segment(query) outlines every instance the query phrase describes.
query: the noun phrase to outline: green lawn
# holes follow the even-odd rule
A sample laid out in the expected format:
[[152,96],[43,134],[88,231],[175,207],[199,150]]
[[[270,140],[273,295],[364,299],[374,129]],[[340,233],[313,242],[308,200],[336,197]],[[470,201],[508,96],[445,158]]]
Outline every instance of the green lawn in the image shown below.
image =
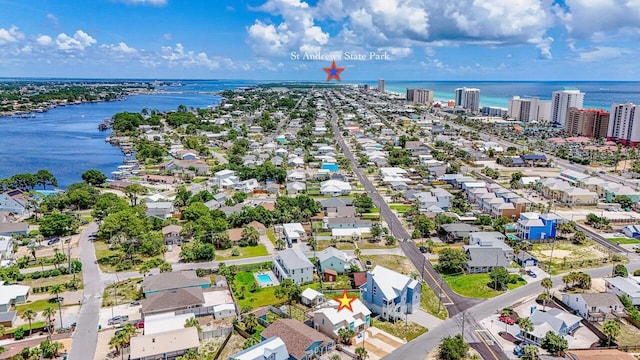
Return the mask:
[[[55,301],[50,301],[46,299],[38,300],[24,304],[18,305],[15,307],[18,317],[22,315],[25,311],[29,309],[33,310],[38,313],[42,312],[45,308],[52,307],[57,309],[57,305]],[[52,298],[56,297],[52,295]]]
[[[355,248],[352,242],[337,242],[335,247],[340,250],[352,250]],[[331,246],[333,246],[332,245],[331,241],[327,240],[317,240],[317,251],[321,251]]]
[[427,332],[428,329],[418,324],[411,322],[406,323],[403,321],[398,321],[394,323],[378,320],[372,320],[372,326],[373,326],[389,333],[401,339],[405,339],[408,341],[412,340]]
[[393,249],[398,247],[398,244],[393,245],[389,246],[385,245],[385,242],[386,241],[382,240],[377,242],[361,241],[357,244],[360,249]]
[[126,304],[132,301],[136,301],[142,299],[142,293],[138,290],[139,285],[143,280],[143,278],[132,278],[113,284],[107,286],[104,291],[102,301],[102,306],[106,307],[118,304]]
[[437,293],[438,289],[435,290],[423,283],[421,297],[421,308],[428,313],[439,318],[444,320],[448,318],[448,313],[445,307],[440,299],[438,299]]
[[404,204],[390,204],[389,207],[393,210],[397,211],[399,213],[403,213],[407,211],[411,208],[412,205]]
[[[22,327],[25,331],[25,336],[29,334],[29,327],[28,323],[26,324],[18,327],[6,329],[4,334],[12,334],[20,327]],[[31,327],[31,329],[38,329],[44,327],[46,323],[45,321],[40,321],[36,322],[32,322]]]
[[[465,274],[452,276],[448,275],[443,275],[444,279],[453,291],[463,296],[474,298],[491,298],[503,293],[503,291],[497,291],[487,286],[490,280],[489,273],[484,273],[482,274]],[[526,281],[522,280],[515,284],[508,284],[508,289],[512,290],[526,284]]]
[[[26,285],[33,287],[39,287],[50,286],[58,284],[65,284],[72,280],[73,280],[74,276],[72,273],[67,275],[62,275],[53,277],[43,278],[43,277],[36,279],[25,278],[25,279],[19,283]],[[83,284],[82,277],[82,273],[76,273],[75,277],[78,282],[77,283],[78,288],[82,288]]]
[[279,299],[275,297],[275,292],[276,286],[260,288],[259,286],[254,293],[250,292],[251,284],[256,281],[252,272],[245,271],[237,274],[234,279],[234,282],[236,286],[236,290],[234,294],[240,308],[247,306],[249,306],[254,309],[265,306],[278,304],[284,301],[284,299]]
[[613,243],[628,244],[640,244],[640,240],[638,239],[629,238],[625,237],[621,237],[623,238],[607,238],[607,240]]
[[240,247],[236,247],[240,252],[240,256],[231,256],[232,250],[233,249],[219,250],[216,251],[216,256],[215,260],[218,261],[236,259],[264,256],[268,255],[267,248],[261,244],[256,246]]
[[273,229],[269,228],[266,233],[267,236],[274,246],[277,246],[276,242],[276,238]]

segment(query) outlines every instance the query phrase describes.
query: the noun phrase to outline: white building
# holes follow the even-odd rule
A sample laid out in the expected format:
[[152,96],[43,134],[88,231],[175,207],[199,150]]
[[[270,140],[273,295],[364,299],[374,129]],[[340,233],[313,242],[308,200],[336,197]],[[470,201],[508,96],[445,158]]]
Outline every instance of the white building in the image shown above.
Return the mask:
[[283,231],[286,239],[288,243],[299,242],[305,236],[305,231],[301,223],[288,223],[283,225]]
[[480,104],[480,90],[476,88],[468,88],[464,87],[455,89],[455,105],[469,110],[473,112],[478,112]]
[[0,264],[10,261],[14,259],[13,246],[14,242],[12,237],[4,236],[0,236]]
[[623,104],[612,104],[611,108],[607,134],[607,140],[617,141],[630,146],[636,146],[640,141],[640,116],[636,110],[636,105],[632,103],[628,102]]
[[578,90],[562,90],[560,91],[554,91],[552,96],[551,115],[551,122],[553,123],[560,124],[563,128],[570,107],[575,107],[581,109],[583,106],[584,94]]
[[562,294],[562,301],[579,315],[588,320],[593,321],[604,321],[608,319],[614,319],[620,316],[624,313],[624,306],[617,296],[612,293],[585,293],[581,294]]
[[537,97],[527,98],[520,98],[519,96],[515,96],[509,100],[508,111],[507,115],[517,121],[528,122],[532,121],[545,122],[549,122],[551,115],[551,100],[541,100]]
[[333,339],[337,339],[339,330],[343,328],[354,330],[357,334],[370,326],[370,318],[371,312],[357,297],[351,304],[351,310],[344,308],[338,311],[338,303],[332,299],[330,302],[333,306],[320,309],[313,313],[313,324],[315,329],[328,336]]
[[273,263],[273,271],[280,282],[284,281],[286,279],[291,279],[296,284],[308,283],[313,281],[314,266],[304,254],[300,250],[294,249],[287,249],[282,251],[278,252]]
[[346,182],[338,180],[328,180],[320,183],[320,194],[325,195],[335,196],[348,195],[352,188],[350,184]]
[[640,277],[631,277],[625,278],[620,276],[612,278],[605,278],[607,292],[611,292],[618,296],[622,296],[623,295],[627,296],[634,306],[640,306]]
[[377,88],[378,92],[383,93],[385,92],[385,87],[384,89],[385,84],[384,79],[378,79],[378,86]]
[[425,104],[432,104],[434,100],[434,93],[432,90],[422,89],[415,89],[407,88],[406,93],[406,97],[407,101],[416,103]]
[[286,360],[290,359],[286,345],[280,337],[271,337],[251,347],[230,356],[229,360]]
[[195,317],[194,313],[178,314],[174,312],[165,313],[145,316],[144,321],[144,335],[150,335],[184,328],[187,320]]

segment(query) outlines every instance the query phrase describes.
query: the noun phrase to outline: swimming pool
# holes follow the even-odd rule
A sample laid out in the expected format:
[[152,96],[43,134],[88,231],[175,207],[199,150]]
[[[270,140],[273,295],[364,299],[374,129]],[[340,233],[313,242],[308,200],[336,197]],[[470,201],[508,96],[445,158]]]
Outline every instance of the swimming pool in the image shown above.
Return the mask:
[[272,286],[273,284],[273,282],[269,274],[258,274],[256,277],[260,285],[260,286],[264,287],[265,286]]

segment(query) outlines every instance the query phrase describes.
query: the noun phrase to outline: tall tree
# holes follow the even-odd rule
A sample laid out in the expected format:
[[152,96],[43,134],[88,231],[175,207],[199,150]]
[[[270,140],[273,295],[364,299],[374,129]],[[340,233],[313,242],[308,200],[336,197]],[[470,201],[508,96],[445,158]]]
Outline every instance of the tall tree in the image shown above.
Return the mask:
[[29,336],[33,335],[32,334],[32,322],[35,318],[37,314],[34,309],[28,309],[24,311],[24,312],[21,316],[21,318],[28,321],[29,325]]
[[259,324],[257,319],[254,313],[250,313],[243,317],[243,324],[245,328],[245,329],[248,333],[253,334],[255,329]]
[[90,169],[82,173],[81,177],[83,181],[90,185],[94,186],[98,186],[102,184],[106,181],[107,177],[107,176],[102,173],[101,171],[94,169]]
[[298,300],[302,292],[300,286],[296,285],[291,279],[285,279],[275,290],[274,294],[278,299],[284,298],[288,301],[290,315],[291,317],[291,308],[292,302]]
[[550,277],[546,277],[548,278],[544,278],[541,282],[541,285],[544,289],[544,293],[545,297],[543,301],[543,311],[546,307],[546,303],[549,297],[549,290],[553,287],[553,283]]
[[439,252],[438,257],[438,265],[441,271],[445,273],[452,274],[462,272],[464,268],[468,261],[466,254],[460,249],[446,248]]
[[518,318],[517,323],[518,326],[525,332],[530,332],[534,330],[534,326],[530,318]]
[[131,184],[124,188],[123,192],[127,197],[129,200],[131,204],[131,206],[136,206],[138,202],[139,196],[147,193],[147,189],[141,185],[137,184]]
[[469,345],[464,340],[461,334],[456,334],[454,337],[448,336],[442,339],[441,344],[440,342],[438,357],[442,360],[460,360],[465,358],[467,353],[469,349]]
[[620,325],[617,321],[613,320],[607,320],[603,325],[602,332],[607,336],[608,342],[608,346],[611,346],[611,342],[617,338],[621,333],[621,329]]
[[526,345],[523,349],[523,355],[522,359],[527,360],[537,360],[539,357],[539,353],[540,351],[538,347],[534,345],[530,344]]
[[61,329],[63,327],[61,310],[61,306],[62,298],[61,300],[60,295],[64,290],[64,286],[61,284],[55,284],[50,287],[50,292],[54,294],[56,296],[56,300],[58,307],[60,319],[60,325]]
[[36,183],[42,186],[45,190],[47,185],[56,186],[58,186],[58,182],[56,178],[52,173],[47,170],[41,169],[43,170],[38,170],[35,175]]
[[43,310],[41,314],[47,318],[47,328],[49,336],[50,337],[52,332],[52,328],[53,324],[52,323],[52,319],[55,315],[55,309],[52,307],[48,307]]
[[365,347],[358,347],[355,349],[355,353],[357,357],[357,360],[364,360],[368,358],[369,358],[368,352]]
[[562,353],[568,349],[568,344],[567,340],[551,331],[548,331],[543,339],[542,338],[541,347],[546,350],[550,353],[554,355],[558,355]]

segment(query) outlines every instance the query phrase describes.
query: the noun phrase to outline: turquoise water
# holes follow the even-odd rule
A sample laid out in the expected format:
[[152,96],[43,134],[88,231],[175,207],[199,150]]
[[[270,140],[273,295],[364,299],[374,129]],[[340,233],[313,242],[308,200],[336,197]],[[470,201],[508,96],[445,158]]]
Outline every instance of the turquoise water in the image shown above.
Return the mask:
[[273,285],[273,282],[268,274],[259,274],[256,276],[261,286],[266,286]]
[[[458,81],[440,81],[436,82],[420,81],[385,81],[385,90],[406,95],[406,88],[422,88],[434,90],[434,99],[441,101],[454,100],[454,88],[463,87],[476,88],[480,89],[480,100],[481,106],[487,106],[507,108],[509,99],[514,96],[527,97],[537,97],[543,100],[551,100],[552,93],[557,90],[578,89],[585,93],[584,108],[599,108],[610,109],[612,103],[622,103],[627,102],[640,103],[640,82],[622,82],[600,81],[595,82],[579,81],[567,81],[527,82],[476,81],[472,82]],[[369,85],[373,88],[377,87],[377,82],[370,82]]]

